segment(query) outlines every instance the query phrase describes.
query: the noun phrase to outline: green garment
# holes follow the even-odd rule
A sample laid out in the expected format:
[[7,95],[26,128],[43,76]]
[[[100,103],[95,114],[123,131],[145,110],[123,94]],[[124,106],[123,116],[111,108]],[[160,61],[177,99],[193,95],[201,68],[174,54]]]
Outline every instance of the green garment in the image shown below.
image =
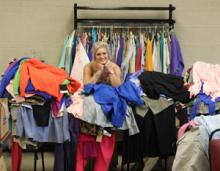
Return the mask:
[[18,70],[17,70],[13,80],[13,92],[15,96],[18,96],[19,95],[19,91],[20,79],[20,72],[21,66],[24,62],[28,61],[26,59],[22,61],[21,62],[19,66]]

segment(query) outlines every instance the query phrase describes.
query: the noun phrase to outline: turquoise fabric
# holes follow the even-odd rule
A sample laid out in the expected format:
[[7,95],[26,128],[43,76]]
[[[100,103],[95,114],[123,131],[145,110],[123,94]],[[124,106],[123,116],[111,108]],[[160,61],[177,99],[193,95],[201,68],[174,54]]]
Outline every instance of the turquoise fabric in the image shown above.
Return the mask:
[[69,36],[67,36],[64,41],[64,46],[62,52],[62,53],[59,64],[58,65],[59,68],[65,68],[66,53],[67,43],[68,45]]
[[164,61],[163,63],[164,57],[163,51],[164,49],[164,38],[163,33],[160,33],[160,59],[161,69],[161,73],[164,69],[163,70],[164,67],[163,65]]

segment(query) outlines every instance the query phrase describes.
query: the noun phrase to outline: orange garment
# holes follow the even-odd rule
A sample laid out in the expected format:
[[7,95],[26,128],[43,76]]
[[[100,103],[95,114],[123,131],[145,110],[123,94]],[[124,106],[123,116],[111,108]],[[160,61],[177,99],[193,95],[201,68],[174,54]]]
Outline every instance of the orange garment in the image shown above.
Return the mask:
[[20,75],[20,95],[23,96],[25,95],[25,90],[27,86],[29,78],[36,91],[37,90],[42,91],[47,93],[52,96],[57,98],[59,102],[62,96],[62,95],[59,90],[59,86],[64,80],[68,78],[68,75],[63,69],[57,68],[51,65],[47,64],[46,64],[35,58],[32,58],[21,64]]
[[153,38],[151,41],[148,37],[147,41],[146,52],[146,56],[145,67],[146,71],[153,71],[153,67],[152,56],[152,42]]

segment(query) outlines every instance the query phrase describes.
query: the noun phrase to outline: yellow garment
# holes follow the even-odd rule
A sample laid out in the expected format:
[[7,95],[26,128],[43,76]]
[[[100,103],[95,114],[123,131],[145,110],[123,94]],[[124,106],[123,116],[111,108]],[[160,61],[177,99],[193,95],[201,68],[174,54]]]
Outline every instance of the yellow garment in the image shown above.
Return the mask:
[[152,42],[153,38],[151,41],[148,37],[147,41],[146,52],[145,68],[145,70],[149,71],[153,71],[153,67],[152,56]]

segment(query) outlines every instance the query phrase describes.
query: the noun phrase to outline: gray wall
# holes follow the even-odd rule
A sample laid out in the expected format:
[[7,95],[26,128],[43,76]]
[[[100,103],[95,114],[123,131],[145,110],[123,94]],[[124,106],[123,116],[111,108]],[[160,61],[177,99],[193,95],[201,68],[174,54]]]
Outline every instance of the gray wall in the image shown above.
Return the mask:
[[[65,36],[71,32],[73,28],[73,5],[76,1],[79,5],[104,6],[168,6],[169,3],[173,4],[176,8],[174,12],[174,17],[176,21],[175,27],[175,31],[179,39],[186,66],[187,68],[195,61],[200,60],[212,63],[219,63],[218,57],[220,53],[220,9],[220,0],[175,0],[171,1],[165,0],[147,0],[143,1],[137,0],[113,0],[109,1],[99,0],[76,0],[78,1],[65,0],[0,0],[0,73],[2,73],[7,66],[10,58],[14,57],[19,58],[25,56],[35,56],[42,59],[51,64],[56,65],[58,63],[62,49]],[[95,13],[85,13],[80,16],[91,16],[95,17],[100,15],[106,17],[128,17],[139,18],[144,17],[137,12],[123,14],[120,12],[107,14],[108,12],[103,14]],[[150,14],[148,13],[145,15],[150,16],[154,15],[158,17],[162,17],[164,13],[156,14]]]

